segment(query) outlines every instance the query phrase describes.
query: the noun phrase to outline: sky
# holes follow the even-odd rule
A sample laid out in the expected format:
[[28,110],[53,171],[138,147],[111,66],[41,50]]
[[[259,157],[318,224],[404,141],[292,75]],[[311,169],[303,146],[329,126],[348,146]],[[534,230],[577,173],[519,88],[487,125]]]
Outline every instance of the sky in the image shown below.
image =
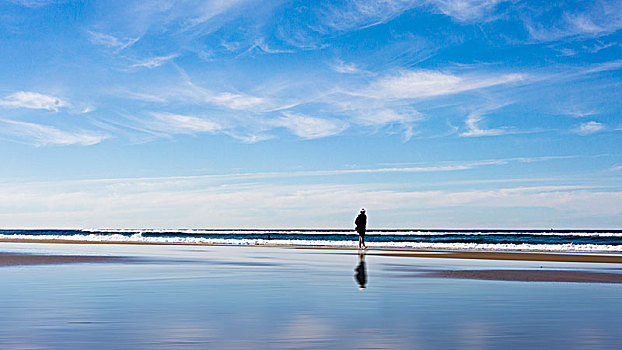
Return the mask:
[[443,0],[273,1],[233,0],[195,1],[135,1],[7,0],[0,5],[0,228],[351,228],[361,206],[367,208],[369,228],[622,228],[622,3],[618,0],[566,1]]

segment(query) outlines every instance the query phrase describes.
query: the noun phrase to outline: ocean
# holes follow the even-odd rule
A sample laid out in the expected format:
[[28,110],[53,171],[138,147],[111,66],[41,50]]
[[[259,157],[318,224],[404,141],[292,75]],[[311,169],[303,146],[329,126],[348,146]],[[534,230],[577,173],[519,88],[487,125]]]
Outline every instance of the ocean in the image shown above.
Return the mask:
[[[622,253],[622,230],[454,230],[380,229],[367,231],[366,240],[368,247],[385,248],[440,249],[455,250],[516,251],[600,252]],[[83,229],[79,230],[37,229],[35,230],[0,230],[0,240],[69,240],[95,242],[120,242],[192,244],[257,245],[276,246],[351,247],[357,246],[358,237],[353,230],[331,229],[190,229],[168,230],[144,229]]]

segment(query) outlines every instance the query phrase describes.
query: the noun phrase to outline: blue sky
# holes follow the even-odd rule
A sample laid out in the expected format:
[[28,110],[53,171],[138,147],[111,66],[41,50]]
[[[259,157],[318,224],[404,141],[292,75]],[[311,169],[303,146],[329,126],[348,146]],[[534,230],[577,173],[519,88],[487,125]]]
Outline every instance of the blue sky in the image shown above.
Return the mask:
[[126,227],[141,228],[300,227],[349,228],[360,206],[368,208],[371,228],[622,228],[622,2],[615,0],[539,2],[490,0],[366,1],[79,1],[11,0],[0,3],[0,212],[1,227]]

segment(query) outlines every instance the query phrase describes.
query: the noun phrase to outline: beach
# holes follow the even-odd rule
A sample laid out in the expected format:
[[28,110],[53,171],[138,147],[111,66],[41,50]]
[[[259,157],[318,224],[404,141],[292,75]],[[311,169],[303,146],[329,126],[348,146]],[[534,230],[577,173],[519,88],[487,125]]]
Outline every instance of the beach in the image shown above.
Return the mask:
[[262,349],[321,348],[338,349],[440,349],[455,348],[488,349],[502,348],[593,349],[617,349],[622,345],[621,296],[622,257],[618,254],[570,254],[371,249],[362,254],[354,248],[330,248],[157,244],[109,244],[57,243],[39,242],[0,242],[0,277],[4,283],[1,292],[0,342],[6,349],[201,349],[208,348],[231,349],[257,348]]

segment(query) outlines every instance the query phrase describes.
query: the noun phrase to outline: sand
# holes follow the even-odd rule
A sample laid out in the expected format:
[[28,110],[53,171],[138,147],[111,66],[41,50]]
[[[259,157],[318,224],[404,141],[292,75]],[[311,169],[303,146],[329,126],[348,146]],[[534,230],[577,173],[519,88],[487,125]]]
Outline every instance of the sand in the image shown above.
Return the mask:
[[[617,264],[622,263],[622,255],[616,254],[562,253],[534,252],[504,252],[482,251],[461,251],[439,250],[401,249],[378,248],[373,248],[366,251],[367,255],[375,255],[405,257],[432,258],[467,259],[502,260],[529,261],[572,262],[615,263]],[[164,246],[177,245],[200,246],[236,246],[234,245],[211,244],[156,243],[148,242],[83,241],[77,240],[53,240],[31,239],[0,239],[0,243],[42,243],[65,244],[89,244],[104,245],[108,244],[117,245],[143,245]],[[296,247],[278,246],[284,248],[322,250],[337,250],[352,251],[356,248],[316,247]],[[265,247],[269,247],[269,245],[261,245]]]
[[429,258],[460,259],[506,260],[513,261],[531,261],[556,262],[614,263],[618,264],[622,263],[622,255],[612,254],[597,254],[575,253],[519,252],[501,252],[479,251],[432,251],[428,250],[424,251],[411,250],[391,251],[379,251],[373,250],[368,253],[386,256]]
[[[507,281],[565,282],[622,283],[622,273],[616,273],[575,270],[530,269],[512,270],[491,269],[487,270],[444,270],[426,271],[414,269],[415,274],[404,276]],[[463,259],[521,261],[590,263],[622,264],[622,256],[610,254],[570,254],[548,253],[502,252],[470,251],[443,251],[396,249],[373,249],[365,251],[367,256],[377,256],[410,258]],[[0,253],[0,266],[84,263],[130,262],[129,258],[109,256],[50,255]],[[180,244],[125,242],[90,242],[65,240],[61,241],[37,240],[1,240],[1,242],[22,243],[100,244],[148,245],[182,245]],[[292,247],[279,247],[283,249],[306,249],[331,252],[338,251],[356,252],[353,248]],[[220,246],[216,245],[201,244],[192,246]]]
[[[3,283],[0,289],[0,343],[3,349],[192,349],[295,349],[469,349],[619,349],[622,344],[622,300],[620,296],[622,265],[616,264],[619,255],[436,251],[371,249],[362,257],[356,249],[295,248],[255,246],[108,244],[20,243],[0,243],[0,279]],[[365,271],[366,288],[362,289],[355,273]],[[20,265],[45,264],[35,268]]]
[[550,270],[455,270],[451,271],[440,271],[425,273],[418,276],[423,277],[434,277],[464,279],[507,281],[538,282],[566,282],[589,283],[622,283],[622,273],[609,273],[582,271]]
[[118,262],[127,261],[128,259],[120,257],[98,256],[61,255],[46,255],[24,254],[0,253],[0,266],[31,265],[59,264],[74,263],[91,263],[114,262]]

